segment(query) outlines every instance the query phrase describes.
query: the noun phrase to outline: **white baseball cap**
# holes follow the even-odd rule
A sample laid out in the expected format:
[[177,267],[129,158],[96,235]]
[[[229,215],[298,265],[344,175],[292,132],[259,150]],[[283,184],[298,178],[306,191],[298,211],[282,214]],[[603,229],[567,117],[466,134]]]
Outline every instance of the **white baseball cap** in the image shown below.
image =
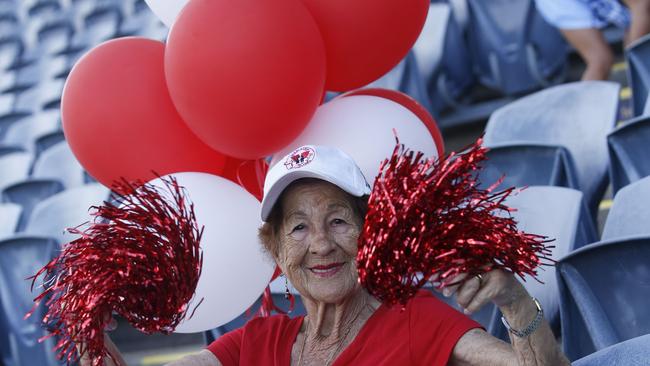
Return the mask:
[[323,180],[333,184],[355,197],[360,197],[371,194],[371,189],[360,169],[349,155],[334,147],[307,145],[298,148],[285,156],[269,170],[265,180],[261,214],[262,220],[266,221],[282,192],[294,181],[304,178],[314,178]]

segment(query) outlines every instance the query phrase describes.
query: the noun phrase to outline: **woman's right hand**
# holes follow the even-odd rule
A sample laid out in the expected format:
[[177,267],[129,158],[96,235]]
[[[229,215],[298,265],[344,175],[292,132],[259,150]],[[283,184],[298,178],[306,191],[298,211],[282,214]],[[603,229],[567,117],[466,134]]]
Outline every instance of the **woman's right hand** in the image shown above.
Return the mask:
[[[116,346],[112,341],[110,337],[107,332],[114,331],[117,327],[117,322],[109,312],[106,317],[110,318],[109,322],[105,328],[104,337],[104,345],[107,351],[111,357],[104,357],[104,366],[127,366],[127,364],[123,358],[120,352]],[[79,366],[92,366],[92,362],[86,352],[81,358],[79,362]],[[79,350],[79,345],[76,349]]]

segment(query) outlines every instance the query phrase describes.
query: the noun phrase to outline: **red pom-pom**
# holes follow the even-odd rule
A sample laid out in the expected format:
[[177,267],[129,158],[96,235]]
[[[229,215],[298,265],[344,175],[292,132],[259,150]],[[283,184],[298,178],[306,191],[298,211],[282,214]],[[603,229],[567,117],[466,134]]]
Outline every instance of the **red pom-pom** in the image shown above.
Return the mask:
[[485,159],[486,148],[482,147],[480,139],[462,154],[453,154],[441,160],[424,159],[422,154],[409,151],[398,143],[391,158],[383,162],[371,193],[365,224],[359,239],[358,270],[361,283],[374,296],[388,304],[405,303],[436,273],[442,283],[460,273],[466,273],[471,276],[497,268],[506,269],[520,276],[527,274],[535,276],[537,267],[545,260],[549,260],[550,250],[544,237],[520,232],[503,201],[513,192],[513,188],[495,193],[490,189],[478,188],[477,174],[479,163]]
[[71,233],[80,234],[80,238],[67,244],[60,255],[45,266],[33,278],[34,282],[43,274],[44,292],[34,300],[37,304],[47,297],[48,310],[43,321],[52,333],[46,337],[57,336],[59,340],[55,348],[59,358],[71,363],[86,353],[94,366],[103,365],[104,357],[113,357],[104,347],[104,328],[110,320],[107,316],[112,312],[118,313],[136,328],[145,333],[171,332],[188,313],[187,305],[193,295],[201,272],[202,256],[199,245],[202,233],[197,224],[193,206],[187,199],[186,193],[174,178],[163,178],[165,189],[138,182],[133,185],[124,181],[113,186],[115,192],[133,192],[128,195],[115,194],[119,205],[106,202],[100,206],[92,208],[94,219],[85,230],[69,229]]

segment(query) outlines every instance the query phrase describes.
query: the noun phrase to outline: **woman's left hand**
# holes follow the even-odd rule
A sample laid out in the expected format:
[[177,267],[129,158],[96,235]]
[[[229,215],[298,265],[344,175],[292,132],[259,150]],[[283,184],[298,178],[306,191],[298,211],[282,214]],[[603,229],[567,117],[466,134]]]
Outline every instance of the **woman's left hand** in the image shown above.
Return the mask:
[[523,299],[528,299],[529,297],[523,285],[516,279],[512,273],[499,269],[495,269],[477,276],[467,277],[467,274],[460,274],[454,277],[448,278],[443,283],[448,285],[443,287],[440,283],[436,282],[438,276],[434,275],[432,278],[436,291],[440,292],[446,297],[456,296],[456,300],[463,309],[466,314],[471,314],[476,312],[489,302],[493,302],[497,307],[501,308],[509,306]]

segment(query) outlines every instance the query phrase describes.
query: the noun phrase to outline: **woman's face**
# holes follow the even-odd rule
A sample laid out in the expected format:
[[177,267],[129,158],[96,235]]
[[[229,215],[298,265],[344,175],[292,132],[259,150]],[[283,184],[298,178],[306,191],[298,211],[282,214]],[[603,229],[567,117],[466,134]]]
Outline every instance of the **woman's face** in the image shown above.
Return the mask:
[[355,211],[346,193],[332,184],[322,181],[310,181],[292,185],[285,192],[282,198],[282,207],[283,217],[278,234],[279,244],[277,261],[285,274],[300,294],[316,301],[331,303],[338,303],[359,287],[356,263],[357,241],[362,225],[362,219]]

